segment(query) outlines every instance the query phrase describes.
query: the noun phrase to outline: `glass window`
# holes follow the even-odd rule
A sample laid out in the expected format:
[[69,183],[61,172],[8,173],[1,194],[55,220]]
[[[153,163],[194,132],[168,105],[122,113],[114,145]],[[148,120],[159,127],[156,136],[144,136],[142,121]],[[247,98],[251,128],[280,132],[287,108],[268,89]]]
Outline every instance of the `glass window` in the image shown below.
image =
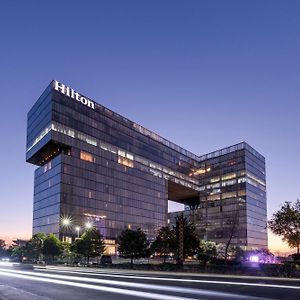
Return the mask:
[[93,155],[89,153],[84,151],[80,151],[80,159],[91,162],[95,163],[95,157]]

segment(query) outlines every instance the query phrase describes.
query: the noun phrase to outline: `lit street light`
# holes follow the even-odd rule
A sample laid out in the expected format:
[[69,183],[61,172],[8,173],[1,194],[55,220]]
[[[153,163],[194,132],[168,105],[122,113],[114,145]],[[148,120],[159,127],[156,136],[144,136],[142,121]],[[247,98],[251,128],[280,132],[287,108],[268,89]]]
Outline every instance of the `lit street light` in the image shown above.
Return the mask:
[[77,233],[77,238],[81,237],[80,236],[80,229],[82,229],[78,226],[76,226],[75,229]]
[[92,228],[92,224],[93,223],[87,222],[85,226],[86,226],[87,230],[88,229]]
[[62,225],[67,226],[69,226],[71,222],[71,220],[67,218],[63,218],[65,219],[62,219]]
[[71,223],[72,223],[71,218],[65,217],[64,216],[61,220],[62,230],[62,241],[66,241],[66,239],[67,239],[65,235],[70,227]]

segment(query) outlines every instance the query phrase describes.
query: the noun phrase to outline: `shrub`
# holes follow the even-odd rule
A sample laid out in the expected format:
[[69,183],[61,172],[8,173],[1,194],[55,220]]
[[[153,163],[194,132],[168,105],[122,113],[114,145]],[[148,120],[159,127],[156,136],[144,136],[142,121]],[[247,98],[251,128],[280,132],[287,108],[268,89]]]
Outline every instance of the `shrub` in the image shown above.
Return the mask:
[[262,272],[267,276],[278,277],[295,277],[296,267],[294,263],[285,262],[284,264],[262,264],[261,267]]

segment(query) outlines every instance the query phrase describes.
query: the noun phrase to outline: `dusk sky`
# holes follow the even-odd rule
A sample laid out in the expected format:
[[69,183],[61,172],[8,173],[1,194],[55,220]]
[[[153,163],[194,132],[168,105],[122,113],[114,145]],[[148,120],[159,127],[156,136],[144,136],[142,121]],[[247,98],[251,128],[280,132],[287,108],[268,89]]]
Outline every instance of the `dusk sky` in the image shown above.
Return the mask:
[[[187,149],[200,155],[244,140],[266,157],[268,212],[269,218],[284,201],[294,201],[300,197],[300,122],[300,1],[258,0],[240,1],[190,1],[145,1],[4,1],[0,2],[0,76],[1,98],[0,122],[1,130],[0,237],[14,237],[27,238],[31,237],[33,190],[33,174],[35,166],[25,163],[26,117],[28,111],[52,79],[56,79],[70,86],[81,93]],[[272,250],[285,250],[279,239],[269,235],[269,245]]]

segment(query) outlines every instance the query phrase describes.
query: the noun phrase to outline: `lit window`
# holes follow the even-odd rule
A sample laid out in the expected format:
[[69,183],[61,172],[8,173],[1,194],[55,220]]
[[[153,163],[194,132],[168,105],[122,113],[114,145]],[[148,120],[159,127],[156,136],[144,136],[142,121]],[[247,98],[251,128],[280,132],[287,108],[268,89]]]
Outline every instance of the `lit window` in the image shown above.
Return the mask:
[[134,158],[132,154],[126,153],[126,157],[131,160],[135,159]]
[[235,178],[236,178],[236,173],[229,173],[227,174],[223,176],[222,175],[222,180],[229,180]]
[[227,193],[223,193],[222,195],[222,199],[232,198],[236,197],[236,192],[229,192]]
[[236,180],[229,180],[222,182],[222,187],[228,186],[236,184]]
[[121,156],[118,156],[118,163],[119,163],[123,165],[128,167],[133,168],[133,161],[130,160]]
[[150,168],[150,173],[154,174],[153,175],[161,178],[162,177],[162,173],[158,171],[151,169]]
[[94,163],[95,161],[95,157],[91,154],[87,152],[81,151],[80,152],[80,159],[87,161],[92,162]]
[[118,155],[124,157],[126,157],[126,155],[125,151],[119,150],[118,151]]
[[44,173],[52,168],[52,166],[51,161],[49,162],[45,165],[44,166]]
[[220,177],[213,177],[215,178],[211,178],[210,181],[212,183],[220,181]]
[[213,201],[220,200],[220,194],[215,194],[217,195],[211,195],[207,196],[207,200],[209,201]]
[[248,177],[260,184],[264,186],[266,186],[266,184],[264,182],[254,175],[253,175],[248,172],[247,173],[247,177]]
[[242,190],[238,191],[238,196],[246,196],[246,191],[245,190]]
[[238,183],[242,183],[246,182],[246,178],[244,177],[238,179]]

